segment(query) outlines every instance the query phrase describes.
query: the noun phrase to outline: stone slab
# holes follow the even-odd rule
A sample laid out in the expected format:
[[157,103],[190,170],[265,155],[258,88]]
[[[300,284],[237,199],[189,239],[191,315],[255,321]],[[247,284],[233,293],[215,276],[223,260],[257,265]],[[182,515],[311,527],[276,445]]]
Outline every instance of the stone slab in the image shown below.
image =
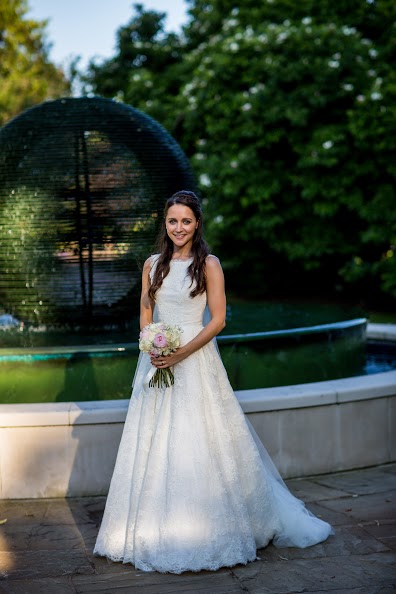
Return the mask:
[[352,555],[361,555],[382,552],[389,552],[390,548],[384,543],[379,541],[373,536],[369,534],[360,526],[340,526],[335,528],[335,534],[330,536],[325,542],[304,549],[295,547],[289,548],[277,548],[271,545],[257,552],[262,561],[271,562],[277,562],[280,560],[292,561],[298,559],[320,559],[330,557],[348,557]]
[[71,443],[70,438],[71,429],[67,426],[50,426],[48,427],[19,427],[0,430],[1,447],[1,497],[5,499],[20,498],[30,498],[33,493],[35,497],[61,496],[66,493],[70,469],[73,465],[75,449]]
[[328,499],[333,499],[338,497],[342,497],[346,495],[345,491],[324,485],[315,481],[315,479],[310,480],[304,479],[290,479],[285,481],[290,491],[298,498],[307,503],[313,501],[320,501]]
[[134,570],[127,570],[121,573],[108,573],[97,576],[78,576],[73,578],[73,584],[78,594],[92,594],[120,592],[140,592],[144,594],[171,594],[175,593],[186,594],[192,593],[197,594],[230,594],[246,592],[244,588],[229,570],[221,570],[217,572],[201,572],[197,573],[187,572],[179,575],[138,572]]
[[372,520],[380,521],[384,519],[396,519],[396,491],[390,491],[355,497],[322,501],[321,506],[327,509],[345,514],[352,522],[355,520],[366,522]]
[[[388,464],[380,466],[378,466],[378,469],[382,472],[389,473],[395,475],[396,475],[396,463],[388,463]],[[376,470],[372,468],[371,468],[371,470]]]
[[[392,491],[381,491],[382,482],[395,477],[396,464],[369,469],[290,481],[289,486],[301,487],[299,495],[309,498],[311,488],[313,501],[307,503],[307,508],[333,524],[336,533],[324,542],[306,549],[290,548],[277,549],[271,545],[257,552],[259,560],[247,565],[212,572],[186,573],[180,575],[138,572],[129,564],[113,563],[103,558],[93,556],[92,551],[105,504],[105,497],[61,499],[4,501],[0,502],[0,519],[7,519],[6,524],[0,524],[0,593],[23,594],[116,593],[167,594],[171,593],[228,594],[243,592],[253,594],[293,594],[298,591],[313,594],[388,594],[396,590],[395,518],[389,517],[386,499]],[[365,489],[371,484],[377,492],[359,495],[343,490],[347,488]],[[353,505],[353,515],[349,509],[349,505]],[[324,479],[332,484],[321,484]]]
[[26,579],[56,577],[67,575],[80,574],[93,574],[94,571],[85,553],[82,548],[74,549],[68,549],[64,548],[63,550],[41,550],[13,551],[9,553],[0,552],[0,577],[3,579]]
[[396,460],[396,399],[390,399],[389,404],[388,430],[389,436],[389,460],[393,461]]
[[241,568],[234,568],[233,572],[250,594],[260,594],[267,592],[282,594],[290,594],[298,592],[308,592],[313,593],[322,591],[331,592],[337,589],[343,589],[352,593],[354,588],[365,587],[377,588],[381,585],[390,586],[395,584],[396,554],[391,552],[389,553],[376,553],[369,555],[357,555],[346,557],[337,557],[323,558],[319,563],[317,559],[298,559],[291,562],[284,560],[276,562],[257,562]]
[[388,587],[387,585],[383,587],[380,585],[374,588],[372,587],[361,587],[350,589],[351,588],[346,589],[342,588],[343,589],[336,589],[315,591],[315,592],[310,594],[327,594],[329,591],[332,594],[395,594],[395,589],[392,585]]
[[355,519],[350,517],[347,513],[343,513],[342,508],[339,511],[328,508],[323,505],[327,502],[325,501],[318,502],[320,503],[312,502],[308,503],[306,506],[313,514],[329,523],[334,527],[341,526],[351,526],[357,523]]
[[359,401],[369,399],[369,400],[376,399],[388,396],[396,396],[396,371],[387,371],[382,373],[353,377],[346,378],[338,380],[329,380],[332,382],[338,382],[337,395],[337,401],[338,403]]
[[389,549],[396,550],[396,517],[394,521],[371,522],[371,523],[362,524],[362,528],[369,534],[375,538],[389,548]]
[[[390,437],[388,433],[389,398],[374,398],[357,402],[346,402],[338,406],[338,417],[334,439],[337,443],[339,468],[357,468],[361,466],[374,466],[385,461],[390,462],[389,454],[390,446]],[[329,448],[333,448],[332,440],[328,440]]]
[[74,425],[89,424],[108,424],[112,423],[119,424],[124,424],[129,404],[129,399],[123,399],[119,400],[96,401],[76,402],[72,402],[69,412],[69,423]]
[[0,550],[19,551],[31,551],[42,550],[47,551],[51,550],[56,551],[61,551],[67,549],[77,549],[83,546],[83,540],[79,528],[74,525],[39,525],[31,527],[20,525],[15,525],[12,521],[8,521],[2,528],[0,538]]
[[342,468],[343,452],[339,448],[338,425],[339,407],[332,405],[288,410],[249,414],[248,418],[273,460],[281,475],[288,478],[306,476],[315,473],[321,473]]
[[368,323],[366,333],[368,339],[384,340],[388,340],[393,342],[396,341],[396,324]]
[[37,523],[42,521],[45,515],[49,504],[48,500],[42,499],[36,499],[32,500],[0,500],[0,520],[5,518],[17,520],[24,523],[24,525],[36,525]]
[[[392,586],[379,586],[373,590],[373,587],[365,588],[355,588],[346,590],[345,591],[343,587],[342,590],[331,590],[331,594],[395,594],[395,588]],[[309,594],[326,594],[330,590],[318,590]]]
[[381,538],[381,542],[390,549],[394,551],[396,551],[396,536],[391,536],[393,537],[385,537]]
[[[311,383],[281,389],[293,391],[294,405],[288,395],[286,409],[282,408],[273,389],[253,391],[258,404],[262,395],[269,410],[252,412],[247,414],[283,477],[303,476],[388,462],[396,457],[396,398],[384,397],[396,390],[396,371],[375,375],[375,387],[372,378],[348,378],[343,380],[345,389],[354,393],[346,398],[352,401],[337,405],[322,398],[324,388]],[[53,412],[49,404],[29,405],[16,405],[14,413],[11,405],[6,405],[2,423],[9,426],[0,427],[0,498],[84,496],[107,492],[122,431],[122,421],[125,415],[128,401],[109,403],[104,401],[91,403],[56,403]],[[331,384],[337,395],[337,403],[342,400],[340,386]],[[366,382],[366,396],[362,397],[361,382]],[[243,394],[238,394],[247,413]],[[315,394],[319,397],[315,405],[312,399]]]
[[329,405],[337,403],[337,391],[335,386],[329,382],[318,382],[309,384],[298,384],[289,386],[285,386],[236,391],[235,393],[242,408],[245,413],[251,413],[269,411],[277,411],[287,409],[305,408],[305,407]]
[[69,411],[71,403],[52,402],[54,403],[6,404],[1,404],[0,411],[0,427],[23,427],[46,426],[69,425]]
[[396,395],[396,371],[393,370],[376,374],[368,375],[295,385],[236,391],[237,397],[242,408],[245,413],[253,413],[271,411],[278,411],[286,409],[295,409],[328,405],[346,402],[352,402],[369,399],[373,399]]
[[83,496],[89,494],[101,495],[107,494],[109,487],[123,428],[123,424],[109,424],[81,425],[77,424],[71,427],[71,439],[75,447],[75,454],[73,465],[70,469],[66,496]]
[[75,594],[75,589],[71,582],[71,576],[66,577],[58,577],[54,578],[10,580],[11,581],[4,580],[0,582],[0,594]]
[[396,464],[389,464],[389,465],[366,469],[354,470],[348,472],[325,475],[321,475],[315,476],[312,480],[319,484],[332,488],[338,488],[350,494],[356,494],[360,495],[384,492],[396,489]]
[[89,522],[89,518],[85,511],[84,506],[81,505],[75,506],[71,500],[60,498],[46,499],[46,505],[45,512],[42,517],[40,523],[44,525],[51,525],[55,524],[60,525],[74,525],[81,522]]
[[87,554],[92,564],[97,571],[96,562],[98,558],[93,556],[93,552],[97,537],[99,528],[96,524],[81,524],[78,526],[79,532],[81,537]]
[[65,499],[70,512],[74,519],[78,519],[78,524],[93,523],[98,526],[100,524],[105,506],[106,500],[106,496],[94,496],[96,497],[71,498]]

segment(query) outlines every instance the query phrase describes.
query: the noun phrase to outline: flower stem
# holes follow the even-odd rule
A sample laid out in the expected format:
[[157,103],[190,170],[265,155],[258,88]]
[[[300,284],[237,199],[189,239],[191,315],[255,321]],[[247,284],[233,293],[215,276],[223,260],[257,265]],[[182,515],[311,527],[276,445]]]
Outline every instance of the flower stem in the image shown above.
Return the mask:
[[154,375],[149,383],[149,387],[156,387],[160,388],[169,387],[174,384],[174,376],[173,372],[171,368],[164,369],[157,369]]

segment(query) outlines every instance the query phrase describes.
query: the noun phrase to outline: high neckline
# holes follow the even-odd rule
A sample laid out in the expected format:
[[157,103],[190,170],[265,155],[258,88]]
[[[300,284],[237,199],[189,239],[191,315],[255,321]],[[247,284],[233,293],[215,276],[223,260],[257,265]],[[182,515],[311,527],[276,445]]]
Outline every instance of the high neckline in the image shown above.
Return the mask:
[[190,261],[194,258],[191,256],[186,259],[182,258],[173,258],[169,261],[172,262],[183,262],[185,263]]

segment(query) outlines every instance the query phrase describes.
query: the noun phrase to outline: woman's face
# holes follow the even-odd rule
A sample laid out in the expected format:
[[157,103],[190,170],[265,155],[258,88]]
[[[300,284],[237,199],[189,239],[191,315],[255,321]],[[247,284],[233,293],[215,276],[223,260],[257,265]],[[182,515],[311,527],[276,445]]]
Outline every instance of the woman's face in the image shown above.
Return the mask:
[[174,244],[175,247],[180,249],[192,243],[193,237],[198,224],[198,222],[192,210],[187,206],[179,204],[175,204],[168,209],[165,220],[167,234]]

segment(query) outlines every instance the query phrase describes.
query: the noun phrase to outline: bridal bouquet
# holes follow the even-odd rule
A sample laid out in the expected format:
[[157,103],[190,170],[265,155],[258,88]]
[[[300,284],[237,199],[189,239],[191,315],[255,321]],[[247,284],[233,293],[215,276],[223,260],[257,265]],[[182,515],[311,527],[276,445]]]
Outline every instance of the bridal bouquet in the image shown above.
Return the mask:
[[[180,327],[158,322],[160,323],[151,323],[147,325],[141,330],[139,338],[139,349],[143,352],[147,353],[151,356],[166,356],[177,350],[180,346],[180,338],[182,330]],[[169,368],[162,369],[151,370],[150,375],[149,387],[168,387],[174,384],[174,376],[172,370]]]

